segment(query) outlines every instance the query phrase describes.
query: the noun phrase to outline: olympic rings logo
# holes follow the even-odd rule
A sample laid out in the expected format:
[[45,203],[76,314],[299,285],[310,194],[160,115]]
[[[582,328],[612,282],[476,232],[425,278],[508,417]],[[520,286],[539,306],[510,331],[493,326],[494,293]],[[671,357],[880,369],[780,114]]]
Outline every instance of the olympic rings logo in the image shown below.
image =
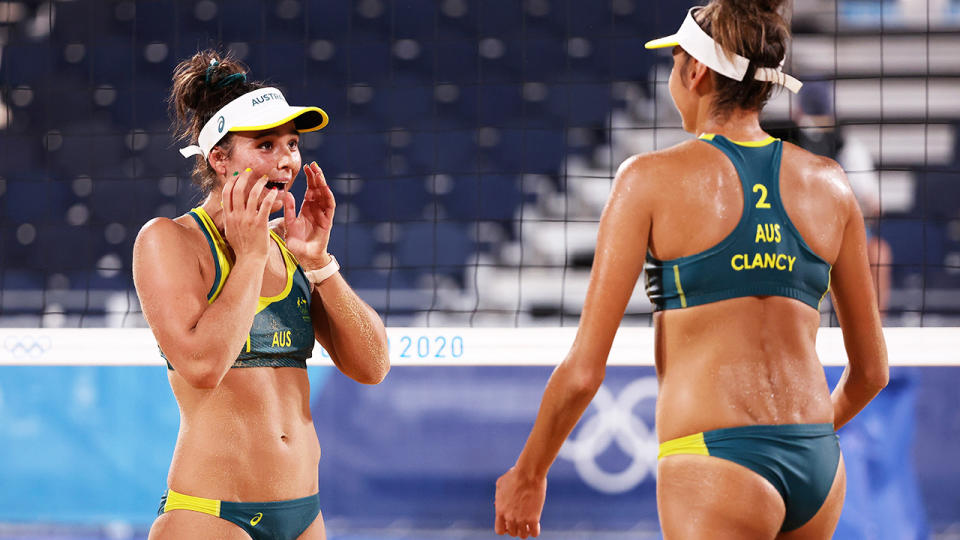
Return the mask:
[[[617,398],[606,386],[601,386],[592,403],[597,412],[582,422],[578,431],[570,436],[561,448],[559,456],[571,461],[583,481],[600,492],[611,494],[625,493],[642,483],[648,475],[655,476],[658,446],[655,433],[639,418],[634,414],[633,409],[645,400],[655,401],[657,394],[657,380],[653,377],[643,377],[632,382],[624,388]],[[607,472],[597,462],[597,458],[608,450],[611,444],[615,444],[632,461],[624,470],[617,472]]]
[[35,359],[42,356],[51,349],[52,345],[50,338],[47,336],[37,336],[26,335],[22,336],[10,336],[5,339],[3,343],[4,349],[11,354],[14,359],[19,359],[28,358]]

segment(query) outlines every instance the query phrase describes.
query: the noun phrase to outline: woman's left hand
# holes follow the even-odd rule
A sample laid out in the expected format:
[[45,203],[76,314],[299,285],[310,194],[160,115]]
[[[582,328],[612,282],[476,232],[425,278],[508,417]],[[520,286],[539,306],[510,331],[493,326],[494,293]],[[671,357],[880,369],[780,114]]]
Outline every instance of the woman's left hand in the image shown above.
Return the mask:
[[327,251],[336,203],[333,194],[326,182],[322,171],[316,162],[303,166],[307,182],[307,186],[299,215],[296,214],[294,195],[287,192],[284,199],[284,210],[285,244],[307,270],[316,269],[328,264],[330,258]]

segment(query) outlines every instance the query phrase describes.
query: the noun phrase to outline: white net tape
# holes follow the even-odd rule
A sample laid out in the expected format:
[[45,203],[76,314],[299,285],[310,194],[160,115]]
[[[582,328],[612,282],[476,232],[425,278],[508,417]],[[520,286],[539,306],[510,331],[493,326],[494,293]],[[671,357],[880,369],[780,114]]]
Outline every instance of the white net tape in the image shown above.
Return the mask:
[[[442,328],[388,328],[391,363],[396,366],[479,366],[509,366],[556,365],[566,356],[576,334],[576,328]],[[93,365],[164,365],[150,329],[0,329],[0,365],[32,365],[43,366],[66,365],[86,366]],[[936,328],[884,328],[890,365],[899,366],[943,366],[960,365],[960,328],[940,327]],[[624,327],[618,331],[607,365],[653,366],[654,329],[642,327]],[[841,330],[837,328],[821,328],[818,334],[817,351],[823,365],[845,365],[847,361]],[[318,345],[308,365],[333,365],[327,353]]]

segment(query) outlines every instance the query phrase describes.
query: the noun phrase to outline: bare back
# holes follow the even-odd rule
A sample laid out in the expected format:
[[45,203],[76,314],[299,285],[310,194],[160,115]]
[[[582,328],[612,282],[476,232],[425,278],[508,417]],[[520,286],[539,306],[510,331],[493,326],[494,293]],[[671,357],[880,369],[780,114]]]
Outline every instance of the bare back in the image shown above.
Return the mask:
[[[814,348],[820,313],[800,301],[780,296],[745,296],[682,309],[659,312],[655,315],[657,369],[661,384],[657,415],[658,434],[661,441],[716,428],[753,424],[820,423],[834,420],[830,394]],[[657,182],[658,199],[652,214],[649,242],[651,254],[660,259],[672,259],[697,254],[716,245],[734,230],[743,212],[744,196],[736,168],[721,151],[697,139],[662,152]],[[810,249],[832,265],[839,253],[852,195],[836,165],[790,144],[784,144],[780,174],[780,193],[787,214]]]

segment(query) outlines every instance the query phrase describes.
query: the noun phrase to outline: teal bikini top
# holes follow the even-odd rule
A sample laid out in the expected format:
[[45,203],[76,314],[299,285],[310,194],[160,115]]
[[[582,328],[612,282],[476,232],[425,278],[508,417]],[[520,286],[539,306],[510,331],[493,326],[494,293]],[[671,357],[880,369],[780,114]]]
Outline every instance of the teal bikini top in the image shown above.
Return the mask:
[[[283,255],[287,275],[286,286],[278,295],[271,297],[259,297],[257,310],[252,327],[244,343],[239,348],[239,355],[231,368],[258,367],[293,367],[306,368],[306,360],[312,356],[315,338],[310,313],[310,285],[300,266],[281,238],[271,230],[270,235],[280,248]],[[207,295],[208,303],[212,303],[219,295],[234,263],[229,255],[225,242],[210,217],[201,207],[190,210],[189,215],[197,222],[205,236],[214,257],[215,273],[214,283]],[[174,368],[167,361],[168,369]]]
[[719,135],[705,134],[700,139],[720,149],[733,163],[740,179],[744,196],[744,209],[737,227],[718,244],[698,254],[665,261],[658,260],[648,252],[645,265],[647,295],[657,311],[689,307],[737,297],[771,295],[797,299],[816,309],[829,289],[830,265],[810,249],[788,217],[782,203],[779,188],[782,142],[772,137],[756,142],[736,142]]

